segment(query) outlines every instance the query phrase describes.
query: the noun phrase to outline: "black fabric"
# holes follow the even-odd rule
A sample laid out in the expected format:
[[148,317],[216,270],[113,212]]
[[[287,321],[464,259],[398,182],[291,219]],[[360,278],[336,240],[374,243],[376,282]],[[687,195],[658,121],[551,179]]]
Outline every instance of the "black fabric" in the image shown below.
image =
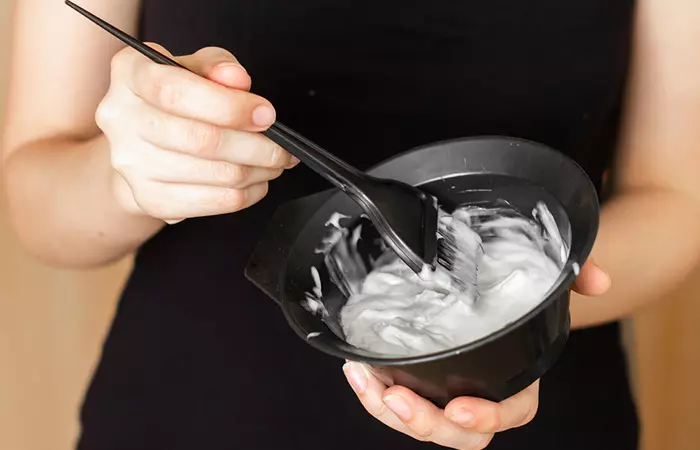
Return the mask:
[[[160,43],[176,54],[190,53],[204,46],[222,46],[235,53],[253,76],[253,90],[274,102],[280,119],[362,169],[419,144],[463,136],[493,134],[518,136],[546,143],[574,157],[598,185],[613,156],[621,101],[627,73],[634,0],[437,0],[429,3],[400,0],[199,0],[145,0],[142,21],[142,38]],[[340,361],[323,355],[296,338],[274,303],[243,278],[243,267],[267,220],[281,202],[326,188],[328,184],[302,166],[272,183],[269,196],[256,206],[236,214],[189,220],[166,228],[141,248],[82,410],[81,450],[112,449],[394,449],[433,448],[390,430],[366,414],[345,382]],[[617,324],[575,332],[557,366],[542,379],[540,413],[530,426],[497,435],[490,449],[636,449],[638,429],[636,413],[630,395]]]

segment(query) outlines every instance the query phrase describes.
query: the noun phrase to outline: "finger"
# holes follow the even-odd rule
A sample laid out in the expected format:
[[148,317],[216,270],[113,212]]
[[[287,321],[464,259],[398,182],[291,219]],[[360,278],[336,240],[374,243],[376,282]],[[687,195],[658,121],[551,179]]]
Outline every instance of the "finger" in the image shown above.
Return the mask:
[[348,362],[343,366],[343,370],[350,384],[358,398],[367,412],[380,421],[391,428],[420,440],[420,437],[412,433],[402,422],[385,404],[382,399],[387,386],[373,376],[367,367],[362,364],[354,362]]
[[136,215],[147,215],[139,206],[134,197],[132,188],[122,174],[115,170],[113,171],[112,188],[118,203],[128,213]]
[[141,180],[138,188],[134,193],[134,198],[140,209],[147,214],[165,221],[180,220],[184,218],[200,217],[231,213],[247,208],[261,200],[268,192],[268,183],[261,183],[241,190],[219,187],[185,184],[165,183]]
[[[148,216],[138,205],[134,197],[133,192],[131,187],[124,177],[118,172],[114,170],[113,183],[113,192],[114,192],[118,202],[126,212],[140,216]],[[164,220],[169,225],[173,225],[185,220],[183,219],[175,219],[171,220]]]
[[132,107],[133,126],[141,138],[159,147],[204,158],[238,164],[271,168],[291,168],[300,162],[274,142],[259,133],[239,131],[218,127],[211,124],[174,116],[160,110],[142,101],[140,104]]
[[514,396],[499,403],[491,402],[483,399],[468,397],[461,397],[450,402],[445,409],[445,416],[453,422],[465,428],[482,433],[494,433],[524,425],[533,419],[538,409],[539,380],[532,385]]
[[444,412],[432,403],[416,394],[404,386],[393,386],[384,393],[383,401],[388,407],[409,429],[412,433],[427,441],[431,441],[443,446],[461,449],[480,449],[485,447],[491,439],[491,435],[468,430],[449,420],[445,417]]
[[[173,152],[148,145],[139,152],[139,157],[142,158],[140,165],[141,175],[160,182],[194,184],[241,189],[278,178],[284,170],[278,167],[274,169],[248,166],[221,161],[216,161],[198,158],[190,155]],[[116,169],[120,167],[115,164]]]
[[596,264],[593,260],[589,259],[581,268],[580,272],[572,287],[575,291],[583,295],[590,296],[598,296],[607,292],[611,286],[611,278],[601,267]]
[[145,45],[146,45],[161,53],[170,58],[173,59],[175,58],[173,54],[171,52],[161,45],[157,43],[153,42],[146,42]]
[[181,117],[189,118],[224,127],[250,131],[261,131],[269,127],[275,120],[275,112],[270,102],[261,97],[242,90],[230,89],[181,68],[157,64],[143,57],[135,51],[123,50],[113,58],[113,79],[120,79],[136,95],[152,105],[169,113]]
[[194,72],[219,84],[232,88],[247,91],[251,89],[251,79],[248,73],[233,54],[226,50],[218,47],[206,47],[191,55],[174,58],[180,63]]

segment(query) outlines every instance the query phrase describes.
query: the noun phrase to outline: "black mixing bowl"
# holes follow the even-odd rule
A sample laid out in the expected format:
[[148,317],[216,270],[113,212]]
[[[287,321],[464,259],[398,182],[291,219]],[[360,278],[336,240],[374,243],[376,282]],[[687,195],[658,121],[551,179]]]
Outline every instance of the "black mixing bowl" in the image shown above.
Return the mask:
[[[539,305],[522,318],[479,340],[454,348],[426,355],[407,357],[388,357],[354,347],[344,341],[338,313],[347,299],[329,279],[322,255],[314,251],[329,230],[324,224],[335,211],[354,218],[349,226],[358,226],[361,212],[358,206],[343,193],[335,189],[286,203],[278,209],[245,269],[247,278],[279,303],[290,325],[299,336],[317,349],[340,358],[366,363],[386,385],[401,384],[442,407],[457,396],[467,395],[500,401],[522,390],[543,375],[554,363],[563,349],[569,334],[569,289],[578,267],[587,259],[597,233],[599,218],[599,208],[596,190],[584,171],[573,161],[561,153],[537,143],[513,138],[483,137],[442,142],[412,150],[385,161],[368,172],[374,176],[396,179],[421,188],[438,198],[440,204],[448,210],[463,204],[487,204],[503,199],[529,216],[538,201],[543,201],[555,218],[563,239],[570,247],[569,258],[556,282]],[[325,306],[329,313],[325,319],[304,309],[305,295],[315,286],[309,269],[313,266],[319,270]],[[367,234],[361,241],[360,252],[365,256],[379,251]],[[372,227],[363,227],[363,233],[373,233]]]

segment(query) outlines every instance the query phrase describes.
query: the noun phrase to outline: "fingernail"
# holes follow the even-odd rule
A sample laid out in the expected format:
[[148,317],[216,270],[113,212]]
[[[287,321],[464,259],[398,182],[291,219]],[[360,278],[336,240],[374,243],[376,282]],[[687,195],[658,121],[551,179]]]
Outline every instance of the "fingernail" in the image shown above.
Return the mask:
[[412,417],[412,413],[411,409],[409,405],[405,399],[398,395],[388,395],[383,398],[383,401],[391,411],[398,416],[401,420],[406,421],[410,420]]
[[362,367],[358,363],[348,362],[343,366],[343,370],[349,383],[356,394],[360,394],[364,393],[367,388],[368,382],[368,378],[366,373]]
[[593,258],[590,257],[582,263],[582,267],[587,265],[591,265],[604,272],[604,271],[601,267]]
[[468,410],[464,409],[460,409],[451,415],[450,418],[453,421],[464,427],[468,427],[473,426],[475,419],[474,413]]
[[273,108],[267,105],[260,105],[254,109],[253,114],[253,120],[254,124],[260,127],[265,127],[271,125],[275,120],[275,112]]
[[217,68],[233,67],[238,68],[242,70],[247,73],[246,69],[241,65],[237,63],[228,61],[217,64]]
[[290,160],[290,163],[285,167],[289,169],[290,169],[294,167],[300,163],[300,160],[297,158],[293,156],[292,156]]
[[600,265],[595,260],[591,258],[590,260],[604,275],[610,279],[610,276],[604,268]]

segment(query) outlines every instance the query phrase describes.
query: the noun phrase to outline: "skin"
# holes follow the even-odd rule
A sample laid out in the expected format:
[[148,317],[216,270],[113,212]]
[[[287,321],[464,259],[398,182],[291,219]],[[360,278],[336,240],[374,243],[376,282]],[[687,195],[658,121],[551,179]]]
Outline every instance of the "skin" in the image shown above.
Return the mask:
[[[177,68],[158,66],[133,52],[56,0],[16,0],[10,94],[2,137],[4,177],[10,216],[19,238],[30,251],[51,264],[76,267],[102,266],[131,252],[167,224],[192,217],[233,212],[253,205],[267,193],[267,183],[298,163],[285,152],[257,133],[274,122],[274,108],[267,100],[250,93],[251,78],[228,51],[210,48],[177,59],[200,77]],[[603,208],[599,235],[591,256],[575,284],[571,310],[574,328],[618,320],[663,296],[689,274],[700,258],[700,178],[696,174],[700,159],[700,3],[695,0],[639,0],[632,72],[615,172],[617,183],[612,200]],[[402,386],[386,387],[361,366],[350,362],[343,367],[351,386],[366,409],[385,424],[415,438],[459,449],[482,449],[496,432],[523,425],[536,414],[539,383],[498,404],[472,398],[457,398],[442,411]],[[136,31],[139,1],[82,0],[81,5],[132,33]]]

